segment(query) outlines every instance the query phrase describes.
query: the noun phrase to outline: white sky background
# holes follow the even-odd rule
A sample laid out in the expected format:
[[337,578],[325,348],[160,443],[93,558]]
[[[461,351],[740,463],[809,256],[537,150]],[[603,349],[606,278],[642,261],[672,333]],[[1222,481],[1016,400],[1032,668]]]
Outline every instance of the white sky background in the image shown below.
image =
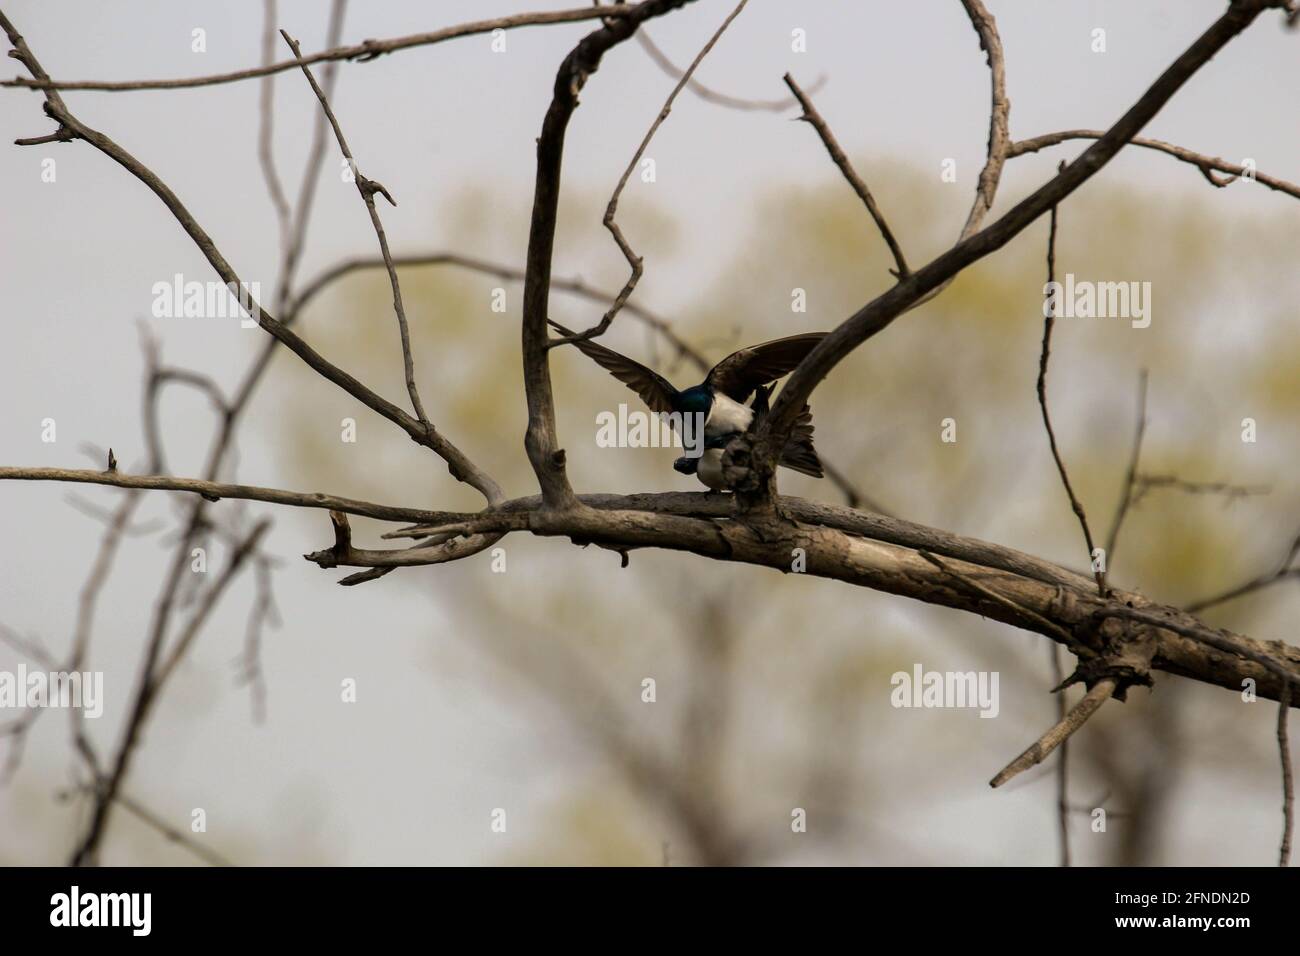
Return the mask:
[[[519,807],[520,830],[551,789],[537,740],[555,736],[475,690],[459,663],[427,649],[436,610],[412,588],[343,588],[295,555],[325,545],[323,526],[304,544],[303,523],[280,513],[269,547],[286,558],[276,595],[291,621],[266,646],[271,723],[255,729],[228,665],[242,636],[247,596],[230,600],[154,719],[128,787],[171,814],[206,805],[213,833],[235,819],[250,863],[299,858],[305,842],[322,862],[483,862],[501,849],[486,828],[486,807]],[[113,444],[125,468],[140,461],[140,360],[134,319],[148,314],[152,283],[178,272],[209,279],[205,263],[168,213],[140,184],[89,146],[0,148],[0,269],[4,329],[0,357],[0,456],[6,464],[87,467],[79,443]],[[807,88],[822,73],[830,79],[814,100],[850,156],[899,159],[930,170],[954,156],[965,184],[953,201],[953,234],[961,224],[987,140],[988,72],[974,32],[956,0],[880,2],[753,0],[696,74],[700,81],[737,96],[780,98],[787,69]],[[491,199],[511,209],[530,203],[535,142],[558,63],[591,23],[511,31],[506,54],[492,55],[485,35],[342,66],[334,105],[363,172],[389,186],[401,205],[380,210],[394,252],[446,247],[522,260],[524,233],[510,249],[463,249],[443,219],[464,184],[491,184]],[[1108,127],[1226,6],[1213,0],[1097,3],[989,0],[1006,49],[1013,139],[1060,129]],[[751,221],[752,199],[774,185],[839,178],[812,131],[773,113],[733,113],[684,94],[650,150],[658,165],[660,212],[679,226],[673,253],[655,259],[636,295],[669,315],[707,281],[725,236],[781,225]],[[277,227],[256,162],[257,82],[173,92],[68,93],[76,115],[131,150],[174,189],[241,272],[272,289]],[[51,75],[65,79],[142,79],[214,73],[260,62],[261,2],[7,0],[2,5]],[[1300,181],[1300,132],[1294,95],[1300,75],[1300,40],[1267,14],[1200,72],[1143,133]],[[65,504],[65,486],[0,483],[0,621],[61,651],[73,624],[76,598],[101,528]],[[633,42],[615,49],[583,93],[566,141],[565,183],[610,190],[672,85]],[[63,716],[44,717],[17,783],[0,792],[0,863],[61,861],[50,835],[71,822],[50,805],[71,760]],[[94,660],[109,668],[109,727],[116,729],[164,560],[153,540],[129,545],[101,605]],[[951,862],[1051,862],[1054,843],[1023,835],[1023,856],[1007,850],[1018,817],[1048,812],[1041,791],[959,801],[933,832],[964,855]],[[571,5],[535,2],[352,2],[343,42],[399,36],[484,17]],[[168,363],[204,369],[229,386],[241,377],[260,331],[181,320],[156,322]],[[324,176],[300,276],[375,246],[352,186]],[[276,143],[292,198],[315,106],[295,72],[277,82]],[[1209,188],[1195,170],[1164,157],[1127,151],[1100,176],[1179,198]],[[733,4],[712,0],[649,25],[650,33],[676,62],[686,64]],[[193,474],[209,427],[196,402],[177,398],[166,417],[172,471]],[[240,480],[279,486],[277,455],[255,419],[276,414],[272,402],[259,401],[241,443]],[[0,90],[0,141],[49,132],[38,94]],[[1082,148],[1069,146],[1008,165],[995,215]],[[280,22],[309,52],[321,48],[329,3],[280,1]],[[1289,201],[1260,189],[1234,198],[1240,218]],[[336,705],[340,675],[359,679],[362,701],[351,710]],[[40,160],[57,157],[58,183],[41,183]],[[40,421],[57,419],[58,443],[41,444]],[[808,53],[790,52],[791,28],[807,30]],[[207,53],[190,52],[190,30],[207,29]],[[1108,53],[1089,51],[1093,28],[1107,29]],[[556,274],[591,271],[559,254]],[[1272,840],[1276,816],[1259,824]]]

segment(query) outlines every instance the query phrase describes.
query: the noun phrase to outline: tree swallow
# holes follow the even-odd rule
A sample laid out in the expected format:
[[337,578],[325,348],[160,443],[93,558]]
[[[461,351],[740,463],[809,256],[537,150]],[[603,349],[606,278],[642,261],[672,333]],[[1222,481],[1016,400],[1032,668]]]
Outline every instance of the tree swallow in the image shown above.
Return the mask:
[[[578,340],[570,343],[638,394],[653,413],[678,413],[684,423],[687,416],[699,416],[704,422],[702,449],[674,461],[674,469],[684,474],[693,474],[712,491],[728,489],[722,466],[723,451],[731,438],[746,431],[754,420],[755,406],[746,404],[756,392],[766,399],[765,387],[792,371],[827,333],[815,332],[786,337],[739,350],[722,359],[708,373],[702,383],[679,391],[662,376],[641,364],[591,340]],[[813,428],[810,411],[806,405],[780,458],[781,465],[818,479],[824,474],[812,441]],[[552,320],[550,324],[566,337],[576,334]]]

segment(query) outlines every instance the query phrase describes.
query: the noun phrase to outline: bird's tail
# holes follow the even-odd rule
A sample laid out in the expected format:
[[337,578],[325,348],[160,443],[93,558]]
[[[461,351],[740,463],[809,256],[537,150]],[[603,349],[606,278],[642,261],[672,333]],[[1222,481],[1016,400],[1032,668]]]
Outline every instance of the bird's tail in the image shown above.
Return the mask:
[[782,453],[779,464],[806,475],[820,479],[824,474],[822,465],[813,444],[813,434],[814,430],[810,407],[805,405],[799,417],[793,426],[790,437]]
[[[824,476],[822,465],[813,444],[813,435],[814,429],[810,407],[805,404],[791,431],[790,436],[778,464],[814,478],[820,478]],[[769,409],[768,401],[774,385],[755,389],[755,396],[751,406],[755,412],[754,424],[766,416]]]

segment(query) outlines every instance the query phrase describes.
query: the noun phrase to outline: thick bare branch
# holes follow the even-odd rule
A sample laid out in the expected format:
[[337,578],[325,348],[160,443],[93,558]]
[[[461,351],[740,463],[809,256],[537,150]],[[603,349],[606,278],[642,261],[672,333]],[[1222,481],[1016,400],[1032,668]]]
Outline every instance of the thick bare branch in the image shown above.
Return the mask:
[[1192,613],[1198,613],[1209,608],[1263,589],[1287,579],[1300,579],[1300,567],[1293,566],[1293,562],[1300,553],[1300,535],[1297,535],[1277,570],[1257,577],[1217,595],[1189,604],[1186,609]]
[[[626,8],[626,16],[605,22],[603,27],[584,38],[563,61],[556,75],[552,97],[537,143],[537,168],[523,292],[522,346],[525,389],[529,416],[524,444],[547,506],[559,510],[579,507],[565,470],[565,455],[558,443],[548,356],[549,297],[565,135],[570,118],[578,104],[578,95],[609,49],[627,39],[645,20],[670,12],[691,0],[649,0]],[[598,10],[624,9],[601,6]]]
[[1147,419],[1146,415],[1148,378],[1147,370],[1143,369],[1139,376],[1137,410],[1134,440],[1125,478],[1123,491],[1106,540],[1105,549],[1106,559],[1108,568],[1112,564],[1115,548],[1121,528],[1133,502],[1141,450],[1145,432]]

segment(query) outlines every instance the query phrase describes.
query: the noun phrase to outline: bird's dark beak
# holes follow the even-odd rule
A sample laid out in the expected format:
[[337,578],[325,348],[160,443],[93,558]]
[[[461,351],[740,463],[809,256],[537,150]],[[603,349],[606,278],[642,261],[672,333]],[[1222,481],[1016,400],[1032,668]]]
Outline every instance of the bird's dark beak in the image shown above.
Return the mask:
[[692,458],[684,456],[676,459],[673,464],[673,468],[678,472],[687,475],[692,475],[696,474],[698,468],[699,458]]

